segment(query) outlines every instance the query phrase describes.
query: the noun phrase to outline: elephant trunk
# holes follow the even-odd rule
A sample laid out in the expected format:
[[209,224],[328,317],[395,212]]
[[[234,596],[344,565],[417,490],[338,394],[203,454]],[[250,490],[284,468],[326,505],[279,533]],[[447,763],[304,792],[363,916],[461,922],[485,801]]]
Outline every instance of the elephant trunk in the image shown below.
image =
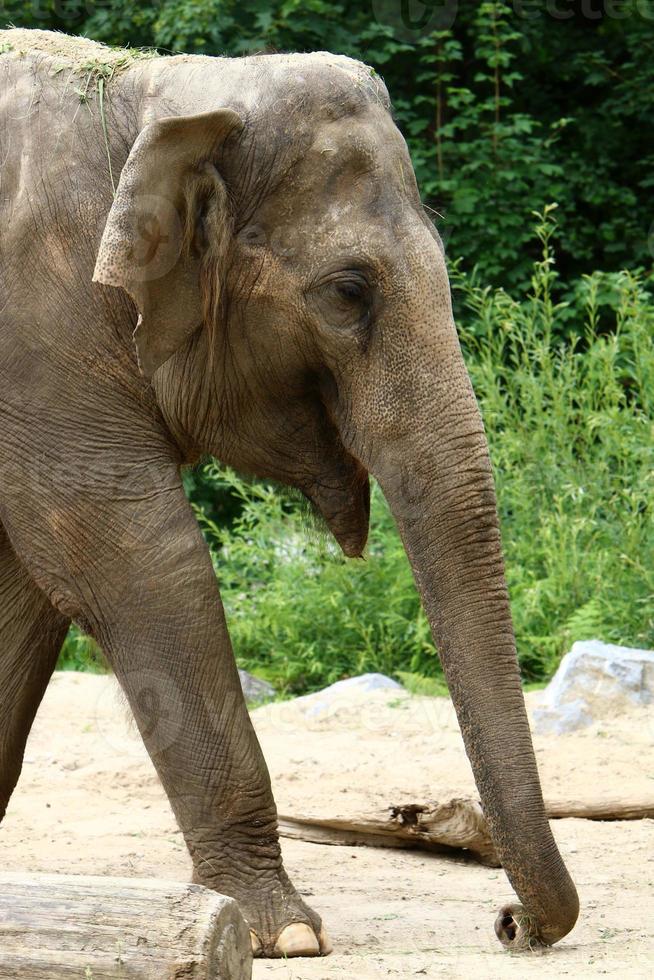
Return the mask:
[[[502,557],[494,488],[487,446],[481,418],[457,343],[435,378],[416,380],[407,409],[414,419],[390,440],[375,438],[376,448],[367,464],[380,483],[398,525],[439,652],[490,831],[506,873],[523,905],[503,908],[496,922],[496,934],[504,944],[515,949],[538,942],[553,944],[571,930],[578,916],[578,896],[551,833],[544,806],[521,686]],[[427,398],[431,424],[420,418]],[[449,378],[446,397],[443,373]]]

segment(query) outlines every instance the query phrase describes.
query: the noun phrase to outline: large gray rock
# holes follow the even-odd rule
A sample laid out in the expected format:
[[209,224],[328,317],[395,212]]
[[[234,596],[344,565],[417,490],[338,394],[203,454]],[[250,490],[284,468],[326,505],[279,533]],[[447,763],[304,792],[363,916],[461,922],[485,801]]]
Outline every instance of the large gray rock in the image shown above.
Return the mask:
[[533,712],[535,729],[539,734],[563,733],[585,727],[598,720],[606,719],[632,707],[654,705],[654,651],[636,649],[607,644],[597,640],[575,642],[570,652],[565,655],[554,677],[543,693],[538,707]]
[[391,678],[379,673],[368,673],[336,682],[328,687],[318,692],[295,699],[295,704],[301,706],[308,718],[323,714],[338,705],[344,705],[361,695],[380,690],[402,690],[401,685]]
[[241,669],[238,670],[242,689],[247,702],[257,703],[270,700],[276,697],[276,691],[274,687],[266,681],[256,677]]

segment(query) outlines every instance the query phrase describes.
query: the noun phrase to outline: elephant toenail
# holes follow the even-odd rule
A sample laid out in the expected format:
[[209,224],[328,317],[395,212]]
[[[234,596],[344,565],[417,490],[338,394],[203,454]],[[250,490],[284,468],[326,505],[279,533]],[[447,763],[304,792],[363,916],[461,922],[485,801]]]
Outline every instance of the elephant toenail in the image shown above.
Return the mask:
[[292,923],[285,928],[280,935],[274,949],[275,955],[287,957],[314,956],[320,955],[320,948],[318,940],[313,930],[306,923]]

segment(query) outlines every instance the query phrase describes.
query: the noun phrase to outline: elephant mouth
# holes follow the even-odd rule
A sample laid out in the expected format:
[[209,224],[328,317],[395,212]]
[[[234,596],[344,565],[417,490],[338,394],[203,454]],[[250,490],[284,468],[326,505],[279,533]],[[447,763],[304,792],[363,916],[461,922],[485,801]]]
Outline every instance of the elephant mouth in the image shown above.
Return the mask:
[[304,490],[305,495],[324,521],[346,557],[362,557],[368,536],[370,515],[370,486],[368,472],[352,457],[347,456],[344,460],[336,479],[333,473],[323,480],[315,480],[310,487]]

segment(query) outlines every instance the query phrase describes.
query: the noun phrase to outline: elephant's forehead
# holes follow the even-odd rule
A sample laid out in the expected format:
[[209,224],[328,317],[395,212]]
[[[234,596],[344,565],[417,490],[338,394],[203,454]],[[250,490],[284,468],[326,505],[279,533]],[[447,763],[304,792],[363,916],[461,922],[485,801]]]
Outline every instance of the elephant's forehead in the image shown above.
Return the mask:
[[241,65],[253,69],[262,87],[261,95],[276,99],[287,94],[292,98],[299,98],[306,106],[330,108],[333,119],[367,104],[379,105],[386,109],[390,109],[390,100],[384,83],[370,66],[349,57],[326,52],[256,55],[241,59]]
[[312,142],[304,158],[315,165],[317,160],[323,159],[327,167],[345,168],[349,165],[365,164],[384,168],[397,156],[409,159],[405,143],[386,108],[375,106],[367,106],[364,111],[334,120],[321,120],[316,124]]
[[379,169],[381,161],[380,156],[381,144],[375,133],[368,128],[363,129],[351,123],[340,122],[337,127],[331,126],[325,131],[319,131],[313,144],[303,158],[304,167],[314,172],[339,174],[358,169]]
[[273,202],[260,214],[269,236],[274,235],[281,241],[294,244],[293,254],[298,248],[307,258],[315,254],[325,259],[331,251],[339,249],[370,252],[378,255],[392,249],[398,225],[408,217],[406,203],[396,198],[379,181],[368,177],[359,179],[347,192],[318,194],[308,199],[299,191],[294,201],[286,202],[284,207],[278,209]]
[[314,217],[330,212],[373,207],[386,197],[410,196],[415,183],[410,159],[403,140],[388,114],[383,111],[317,124],[311,143],[289,172],[284,191],[290,214],[299,215],[303,212],[310,212]]
[[421,207],[412,166],[405,142],[387,110],[382,106],[374,106],[337,119],[321,117],[312,120],[310,134],[281,179],[257,209],[255,224],[260,225],[266,240],[274,239],[283,254],[293,256],[294,262],[301,251],[311,262],[318,252],[324,257],[336,250],[354,251],[377,256],[392,249],[397,241],[398,230],[403,223],[416,223]]

